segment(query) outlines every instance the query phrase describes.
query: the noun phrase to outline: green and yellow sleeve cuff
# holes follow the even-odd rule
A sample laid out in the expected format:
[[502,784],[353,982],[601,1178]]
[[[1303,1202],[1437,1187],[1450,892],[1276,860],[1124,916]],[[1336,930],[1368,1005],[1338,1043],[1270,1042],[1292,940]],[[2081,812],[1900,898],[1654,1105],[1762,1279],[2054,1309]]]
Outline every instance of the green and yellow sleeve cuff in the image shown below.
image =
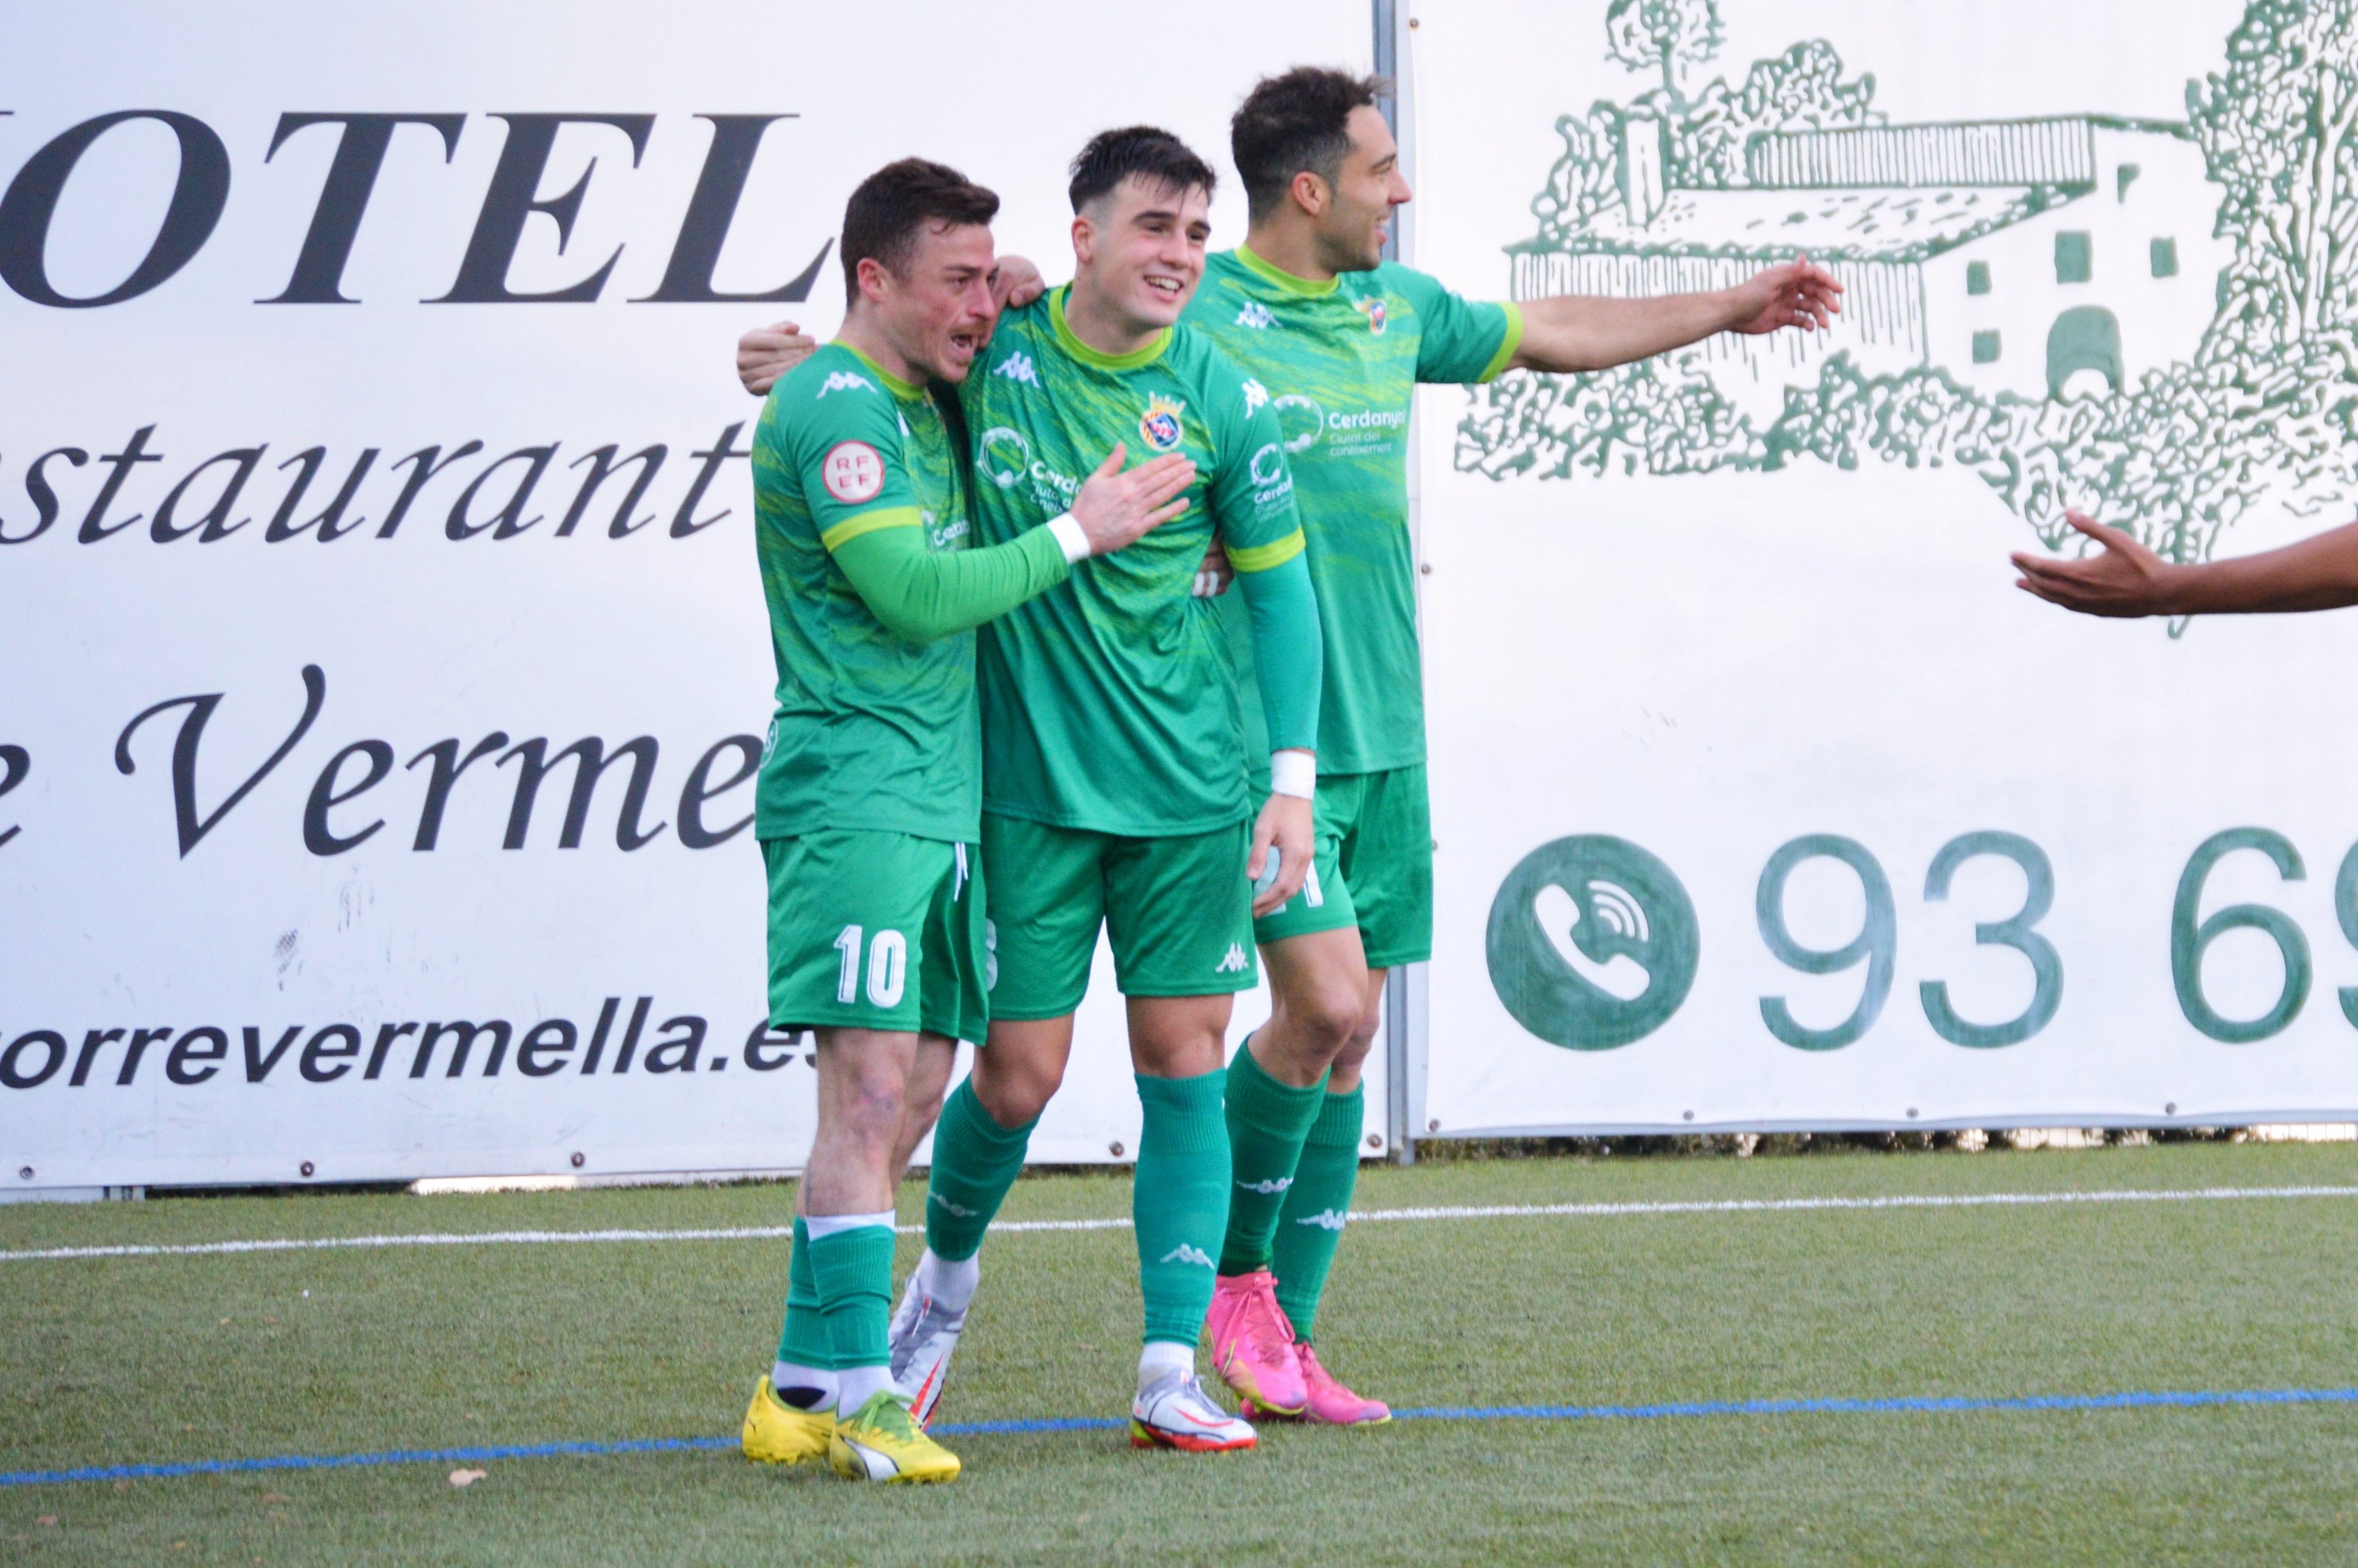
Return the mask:
[[1477,384],[1487,384],[1507,369],[1520,348],[1524,334],[1525,319],[1520,306],[1513,301],[1503,301],[1499,304],[1506,316],[1506,330],[1498,347],[1480,375],[1476,378]]
[[1266,545],[1252,546],[1228,546],[1227,553],[1231,565],[1238,573],[1259,573],[1277,568],[1303,554],[1306,544],[1303,531],[1298,527],[1286,536]]
[[882,529],[906,526],[914,527],[922,525],[921,513],[916,507],[900,506],[875,509],[857,514],[824,531],[821,535],[822,546],[831,552],[849,541]]

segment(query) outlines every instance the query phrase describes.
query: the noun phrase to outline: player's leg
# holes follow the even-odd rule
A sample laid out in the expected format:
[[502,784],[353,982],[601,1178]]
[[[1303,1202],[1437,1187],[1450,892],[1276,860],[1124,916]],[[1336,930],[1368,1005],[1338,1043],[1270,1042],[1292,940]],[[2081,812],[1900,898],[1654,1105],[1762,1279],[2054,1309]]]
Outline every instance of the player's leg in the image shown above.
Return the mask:
[[1214,1367],[1252,1413],[1299,1414],[1308,1400],[1293,1346],[1296,1336],[1276,1298],[1271,1250],[1283,1204],[1295,1182],[1307,1139],[1326,1098],[1327,1066],[1360,1027],[1367,989],[1358,930],[1353,925],[1284,937],[1262,947],[1273,998],[1272,1018],[1238,1049],[1226,1073],[1226,1116],[1232,1149],[1230,1208],[1209,1323]]
[[978,874],[990,892],[980,933],[983,985],[996,1013],[969,1075],[949,1096],[940,1114],[928,1184],[925,1246],[891,1324],[892,1365],[920,1422],[932,1421],[979,1275],[979,1250],[986,1231],[1023,1164],[1032,1129],[1061,1081],[1070,1048],[1073,1011],[1084,991],[1101,916],[1098,837],[986,816]]
[[1316,859],[1299,895],[1255,923],[1255,935],[1271,981],[1272,1016],[1238,1048],[1227,1071],[1227,1112],[1234,1161],[1230,1216],[1209,1323],[1214,1367],[1241,1399],[1248,1414],[1299,1414],[1308,1401],[1292,1329],[1276,1300],[1271,1264],[1273,1233],[1313,1122],[1323,1102],[1327,1067],[1358,1027],[1364,1005],[1366,970],[1351,890],[1340,864],[1341,845],[1356,819],[1359,781],[1349,776],[1321,781],[1317,801]]
[[924,1435],[891,1375],[888,1337],[894,1239],[893,1154],[902,1130],[907,1082],[917,1055],[917,1033],[833,1027],[818,1031],[819,1123],[804,1184],[811,1269],[834,1357],[839,1390],[837,1420],[828,1448],[831,1466],[850,1479],[937,1482],[956,1478],[958,1461]]
[[1224,1108],[1226,1035],[1235,992],[1254,984],[1249,885],[1243,875],[1250,835],[1242,826],[1184,838],[1119,840],[1106,855],[1106,915],[1126,1006],[1142,1123],[1133,1188],[1133,1217],[1144,1312],[1138,1390],[1132,1408],[1132,1442],[1199,1452],[1252,1447],[1252,1430],[1208,1400],[1195,1376],[1195,1348],[1209,1307],[1227,1221],[1232,1166]]
[[1363,1068],[1380,1023],[1382,989],[1390,968],[1430,958],[1432,937],[1432,839],[1424,770],[1420,765],[1367,776],[1355,829],[1345,843],[1341,869],[1355,899],[1369,970],[1367,1007],[1359,1027],[1331,1066],[1326,1093],[1284,1203],[1272,1251],[1278,1302],[1295,1329],[1312,1419],[1350,1425],[1382,1421],[1390,1414],[1381,1401],[1361,1398],[1333,1379],[1314,1349],[1317,1309],[1347,1217],[1358,1171],[1364,1113]]
[[[778,1363],[747,1411],[743,1446],[750,1457],[788,1463],[816,1456],[815,1442],[843,1474],[899,1480],[939,1480],[956,1476],[957,1461],[917,1433],[890,1380],[882,1345],[893,1249],[892,1191],[925,1014],[924,928],[940,885],[954,874],[951,846],[888,832],[823,832],[763,844],[771,893],[770,1018],[778,1028],[815,1027],[818,1034],[818,1125],[799,1191],[796,1256],[791,1260],[787,1320]],[[837,1385],[828,1400],[822,1377]]]

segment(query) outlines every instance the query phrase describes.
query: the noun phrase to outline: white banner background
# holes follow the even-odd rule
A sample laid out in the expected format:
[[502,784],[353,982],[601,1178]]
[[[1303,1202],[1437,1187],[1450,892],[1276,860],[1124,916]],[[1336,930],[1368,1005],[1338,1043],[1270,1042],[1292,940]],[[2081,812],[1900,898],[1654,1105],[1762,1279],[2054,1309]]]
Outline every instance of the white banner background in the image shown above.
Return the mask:
[[[196,116],[227,146],[231,183],[218,229],[176,276],[124,304],[62,310],[0,291],[0,536],[23,540],[38,526],[30,462],[60,447],[44,470],[59,513],[45,532],[0,554],[0,742],[28,753],[30,771],[1,801],[0,946],[0,1041],[18,1078],[39,1076],[55,1031],[70,1056],[34,1087],[0,1089],[0,1181],[10,1188],[554,1172],[773,1169],[799,1164],[810,1138],[812,1076],[801,1061],[757,1072],[746,1043],[763,1005],[761,876],[751,832],[700,851],[679,841],[681,791],[699,756],[766,723],[772,668],[752,548],[747,468],[723,460],[691,518],[727,517],[673,538],[690,479],[726,427],[741,452],[758,410],[730,378],[730,343],[746,326],[790,314],[824,337],[841,314],[840,270],[831,251],[804,304],[633,304],[660,281],[713,133],[698,114],[773,114],[713,278],[719,290],[774,289],[832,237],[849,189],[878,163],[915,151],[947,159],[1002,192],[1000,246],[1065,271],[1064,165],[1091,131],[1137,120],[1167,124],[1226,168],[1226,115],[1257,75],[1305,59],[1366,66],[1370,48],[1365,0],[1284,5],[1096,8],[1082,33],[931,3],[896,9],[881,49],[875,13],[823,5],[429,5],[332,19],[312,5],[25,5],[0,16],[0,55],[11,62],[0,171],[95,115],[155,107]],[[527,218],[506,286],[558,289],[621,253],[596,304],[421,304],[450,289],[506,139],[495,112],[652,114],[642,158],[613,126],[562,126],[535,192],[546,202],[590,172],[567,243],[546,215]],[[102,136],[68,181],[45,250],[49,283],[77,297],[114,287],[144,254],[173,189],[174,137],[149,120]],[[519,766],[487,755],[453,787],[435,850],[414,850],[436,741],[468,751],[496,730],[516,742],[653,737],[661,748],[642,823],[672,827],[630,853],[616,845],[627,760],[600,783],[579,848],[557,849],[572,764],[551,774],[520,849],[502,849]],[[303,129],[265,160],[282,111],[464,114],[454,157],[427,126],[397,127],[342,276],[352,305],[258,305],[287,287],[340,132]],[[604,998],[652,1000],[631,1076],[614,1076],[620,1021],[594,1077],[560,1054],[550,1076],[484,1075],[486,1044],[454,1079],[447,1038],[420,1078],[412,1033],[362,1076],[381,1024],[443,1020],[568,1021],[586,1040]],[[1117,1000],[1102,958],[1071,1078],[1032,1144],[1044,1162],[1102,1161],[1134,1152],[1137,1119]],[[325,700],[309,731],[183,857],[176,842],[170,759],[187,707],[154,717],[130,741],[131,776],[113,763],[125,723],[156,702],[218,692],[194,768],[198,810],[213,812],[295,728],[307,664],[323,672]],[[158,501],[213,453],[267,444],[219,540],[150,538]],[[513,538],[445,536],[454,501],[497,458],[558,442]],[[567,465],[604,443],[669,448],[627,538],[607,535],[625,480],[608,482],[569,537],[554,533],[583,477]],[[325,817],[339,837],[385,826],[346,853],[306,849],[305,806],[331,757],[366,740],[391,747],[393,771]],[[299,451],[327,450],[297,522],[324,508],[363,449],[380,449],[340,539],[265,542]],[[431,480],[393,538],[376,538],[412,451],[483,444]],[[93,544],[77,541],[114,452],[155,427],[106,520],[144,519]],[[353,1026],[361,1058],[301,1064],[321,1028]],[[492,516],[528,464],[521,459],[485,483],[471,519]],[[693,1070],[645,1071],[659,1037],[677,1067],[694,1019],[706,1030]],[[205,514],[234,464],[191,484],[175,525]],[[1217,244],[1241,237],[1244,202],[1231,184],[1216,203]],[[241,1031],[267,1051],[297,1025],[296,1044],[253,1083]],[[711,801],[708,828],[750,811],[750,785]],[[167,1029],[126,1071],[127,1033]],[[1241,998],[1235,1039],[1266,1010]],[[355,755],[335,788],[368,776]]]
[[[1496,481],[1455,468],[1463,394],[1429,392],[1423,407],[1422,505],[1439,903],[1423,1133],[2348,1119],[2358,1108],[2358,1040],[2334,993],[2358,978],[2331,903],[2336,868],[2358,834],[2349,690],[2358,625],[2351,617],[2199,622],[2177,642],[2160,625],[2075,619],[2015,591],[2006,557],[2033,536],[1980,479],[1960,468],[1799,461],[1780,472]],[[1722,7],[1728,35],[1713,64],[1686,70],[1688,91],[1813,38],[1830,40],[1894,124],[2099,114],[2184,121],[2188,80],[2219,70],[2242,4],[1886,5],[1799,0]],[[1412,38],[1421,159],[1417,261],[1472,296],[1509,292],[1508,246],[1533,234],[1532,198],[1563,148],[1555,119],[1650,85],[1605,59],[1604,6],[1469,2],[1423,7]],[[1494,898],[1518,862],[1550,840],[1591,833],[1629,839],[1669,865],[1693,899],[1701,938],[1692,992],[1666,1024],[1619,1049],[1565,1050],[1538,1038],[1504,1006],[1485,952]],[[2307,880],[2288,882],[2259,853],[2230,855],[2209,878],[2201,914],[2247,900],[2285,911],[2305,936],[2316,980],[2298,1021],[2267,1040],[2224,1044],[2190,1025],[2173,991],[2170,936],[2176,883],[2198,843],[2244,824],[2281,832],[2304,858]],[[1757,881],[1780,844],[1820,832],[1856,839],[1887,873],[1896,906],[1895,979],[1878,1022],[1846,1048],[1806,1053],[1771,1036],[1760,999],[1784,997],[1801,1023],[1822,1030],[1851,1014],[1865,970],[1806,976],[1774,960],[1755,921]],[[2038,927],[2061,957],[2061,1006],[2043,1033],[2006,1049],[1961,1049],[1929,1025],[1919,982],[1947,980],[1957,1012],[1989,1023],[2022,1013],[2033,987],[2023,956],[1975,943],[1974,925],[2020,909],[2026,875],[2000,859],[1968,861],[1944,903],[1925,898],[1927,868],[1945,841],[1981,828],[2025,835],[2052,859],[2055,905]],[[2232,1020],[2265,1014],[2283,983],[2275,943],[2249,928],[2219,937],[2201,966],[2210,1003]],[[1783,906],[1799,943],[1834,949],[1862,929],[1860,879],[1820,859],[1794,871]],[[2129,254],[2110,240],[2134,186],[2105,167],[2088,202],[2100,236],[2095,296],[2121,307],[2160,296],[2139,232]],[[2204,256],[2219,189],[2198,188],[2149,230]],[[2270,546],[2347,514],[2299,522],[2275,512],[2230,530],[2222,555]],[[2158,306],[2192,341],[2212,304],[2207,260],[2187,303]],[[2045,253],[2017,252],[1997,291],[2044,286]],[[1967,308],[1928,267],[1924,308],[1934,326]],[[2038,363],[2046,320],[2032,336],[2008,329],[2005,352]],[[1528,942],[1551,909],[1513,908]],[[1619,919],[1582,896],[1591,922]]]

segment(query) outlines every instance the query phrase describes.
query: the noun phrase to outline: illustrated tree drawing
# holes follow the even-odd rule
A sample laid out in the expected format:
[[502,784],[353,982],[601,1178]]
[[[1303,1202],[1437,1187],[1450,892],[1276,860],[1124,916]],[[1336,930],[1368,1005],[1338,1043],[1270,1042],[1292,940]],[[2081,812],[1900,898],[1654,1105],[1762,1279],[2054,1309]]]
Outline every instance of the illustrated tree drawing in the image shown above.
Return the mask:
[[[1799,250],[1750,237],[1800,231],[1833,236],[1817,250],[1851,289],[1844,345],[1802,366],[1740,359],[1758,348],[1704,345],[1650,362],[1574,377],[1513,373],[1476,393],[1457,435],[1456,466],[1498,479],[1779,470],[1808,460],[1855,469],[1869,461],[1969,469],[2051,546],[2068,544],[2067,506],[2130,529],[2172,559],[2208,559],[2224,531],[2264,503],[2307,515],[2358,491],[2358,0],[2250,0],[2219,70],[2190,84],[2183,124],[2068,114],[2043,120],[1894,126],[1876,105],[1873,76],[1848,77],[1833,47],[1816,40],[1682,94],[1678,71],[1708,59],[1721,39],[1714,6],[1620,0],[1607,12],[1607,50],[1622,65],[1661,70],[1663,87],[1558,121],[1563,150],[1532,207],[1538,232],[1514,251],[1519,288],[1606,292],[1710,286]],[[2115,317],[2096,268],[2135,266],[2140,290],[2177,289],[2187,336],[2166,353]],[[2122,227],[2172,169],[2218,208],[2214,232],[2176,234],[2160,216],[2132,234]],[[1662,123],[1662,179],[1631,190],[1624,136],[1639,119]]]

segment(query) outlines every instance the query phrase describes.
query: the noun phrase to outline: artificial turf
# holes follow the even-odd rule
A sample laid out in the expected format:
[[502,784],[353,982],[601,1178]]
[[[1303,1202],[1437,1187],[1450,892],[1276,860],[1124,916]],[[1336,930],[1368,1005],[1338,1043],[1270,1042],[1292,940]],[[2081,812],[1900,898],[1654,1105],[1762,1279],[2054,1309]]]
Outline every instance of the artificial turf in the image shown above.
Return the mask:
[[[869,1488],[712,1451],[489,1461],[463,1490],[442,1464],[0,1487],[0,1561],[35,1563],[1230,1562],[1253,1553],[1285,1562],[2349,1562],[2358,1558],[2358,1404],[2091,1411],[1729,1415],[1637,1420],[1402,1422],[1377,1431],[1276,1430],[1249,1455],[1137,1454],[1111,1429],[954,1439],[968,1473],[947,1488]],[[2358,1387],[2358,1197],[2193,1203],[1432,1219],[1356,1227],[1344,1246],[1319,1333],[1331,1366],[1402,1408]],[[0,1471],[381,1450],[730,1434],[774,1339],[787,1244],[735,1239],[0,1261]],[[2358,1184],[2358,1148],[2199,1144],[2106,1152],[1463,1162],[1366,1173],[1361,1207]],[[1120,1415],[1130,1385],[1138,1304],[1126,1231],[1011,1233],[985,1249],[986,1282],[953,1375],[944,1422]],[[83,1208],[0,1207],[0,1249],[430,1231],[774,1226],[791,1212],[790,1186],[418,1198],[393,1195],[178,1199]],[[1127,1177],[1026,1179],[1010,1199],[1009,1219],[1122,1215]]]

